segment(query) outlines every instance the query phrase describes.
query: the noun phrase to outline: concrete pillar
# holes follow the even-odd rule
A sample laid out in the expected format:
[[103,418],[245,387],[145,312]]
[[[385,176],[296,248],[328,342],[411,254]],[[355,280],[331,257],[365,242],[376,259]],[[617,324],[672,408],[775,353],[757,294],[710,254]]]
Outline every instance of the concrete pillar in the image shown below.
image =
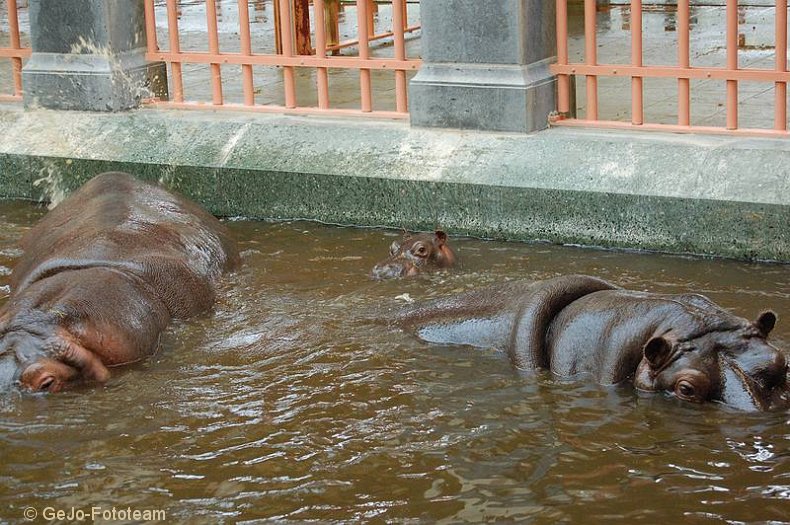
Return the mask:
[[556,53],[555,1],[545,0],[420,0],[423,66],[410,83],[410,102],[411,124],[416,126],[528,132],[547,128],[548,114],[556,109],[556,78],[548,71]]
[[146,43],[143,0],[29,0],[32,55],[23,69],[24,103],[27,108],[42,107],[56,109],[102,111],[117,111],[136,107],[142,98],[153,96],[167,97],[166,67],[162,62],[150,63],[145,60]]

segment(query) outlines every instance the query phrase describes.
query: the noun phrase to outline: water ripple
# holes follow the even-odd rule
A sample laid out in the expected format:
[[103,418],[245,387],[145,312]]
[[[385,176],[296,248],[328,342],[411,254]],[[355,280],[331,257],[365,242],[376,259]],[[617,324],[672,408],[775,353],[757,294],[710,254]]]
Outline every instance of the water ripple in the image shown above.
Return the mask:
[[[0,398],[0,485],[0,521],[18,519],[25,506],[109,505],[168,509],[169,521],[197,523],[350,522],[456,523],[461,522],[613,522],[702,520],[778,522],[786,519],[781,502],[790,499],[787,414],[742,415],[715,405],[690,406],[665,397],[635,393],[630,387],[602,387],[583,380],[559,380],[546,373],[518,373],[501,353],[424,345],[382,322],[403,293],[417,300],[505,280],[547,277],[573,272],[595,273],[623,284],[669,292],[702,290],[743,316],[769,306],[783,312],[790,307],[788,267],[580,250],[544,245],[523,245],[457,240],[464,269],[401,282],[370,282],[366,273],[392,242],[388,232],[330,228],[313,224],[267,224],[238,221],[228,224],[244,246],[245,267],[225,282],[215,310],[202,318],[172,325],[163,339],[163,350],[153,358],[117,373],[107,385],[54,396],[11,396]],[[0,259],[5,266],[13,266],[15,237],[0,232]],[[776,341],[790,341],[790,328],[776,328]],[[0,272],[0,287],[7,286],[8,276]]]

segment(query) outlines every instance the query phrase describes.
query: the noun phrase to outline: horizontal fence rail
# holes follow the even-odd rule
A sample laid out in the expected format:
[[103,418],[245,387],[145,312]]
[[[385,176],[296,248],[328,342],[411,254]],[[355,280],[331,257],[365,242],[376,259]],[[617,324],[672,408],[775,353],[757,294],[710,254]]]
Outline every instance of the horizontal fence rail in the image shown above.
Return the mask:
[[11,65],[11,75],[13,87],[11,93],[0,93],[0,101],[22,101],[22,69],[23,59],[28,58],[31,54],[30,48],[21,45],[17,0],[4,0],[7,14],[8,34],[8,42],[6,47],[0,47],[0,59],[10,59]]
[[[168,49],[160,50],[157,38],[156,4],[154,0],[145,0],[148,60],[166,62],[170,68],[170,101],[151,101],[155,106],[185,109],[222,109],[300,114],[330,114],[403,119],[408,118],[407,73],[416,71],[422,65],[420,60],[407,57],[406,47],[407,35],[418,30],[420,25],[408,25],[408,0],[361,0],[341,2],[337,0],[268,0],[264,1],[237,0],[237,40],[226,46],[233,51],[222,50],[218,25],[218,0],[205,0],[207,42],[198,43],[206,50],[196,50],[194,40],[188,50],[182,49],[183,38],[179,29],[179,0],[158,1],[166,7]],[[332,70],[358,71],[359,81],[358,108],[330,107],[330,83]],[[254,4],[268,9],[274,24],[273,44],[268,51],[253,50],[254,36],[251,29],[250,9]],[[200,100],[201,94],[187,93],[184,84],[184,66],[199,64],[208,65],[210,72],[210,100]],[[394,77],[394,108],[374,109],[374,97],[378,90],[393,90],[372,82],[372,71],[391,72]],[[229,81],[223,78],[226,68],[241,68],[241,101],[229,102],[223,90]],[[392,27],[376,33],[376,13],[382,6],[389,7]],[[271,72],[257,89],[255,68],[275,68],[279,71],[278,82],[271,82]],[[346,27],[355,28],[357,35],[347,40],[340,41],[339,12],[342,8]],[[384,41],[391,46],[391,56],[372,56],[371,42]],[[281,103],[271,103],[272,93],[262,90],[281,89]],[[304,88],[307,76],[311,85],[309,94]],[[258,98],[266,98],[269,102],[260,102]],[[306,104],[301,98],[310,99]]]
[[[568,0],[556,0],[557,62],[550,68],[558,77],[558,99],[557,114],[551,118],[553,125],[656,130],[675,132],[696,132],[778,136],[788,137],[787,106],[787,84],[790,80],[787,64],[788,47],[788,0],[775,0],[775,22],[774,32],[775,64],[772,69],[742,68],[739,63],[739,49],[743,35],[739,35],[739,6],[738,0],[725,0],[721,27],[725,37],[726,60],[718,67],[701,67],[691,65],[690,40],[690,18],[691,8],[689,0],[679,0],[673,8],[676,12],[677,60],[675,64],[644,64],[643,41],[643,14],[647,6],[640,0],[623,3],[630,8],[630,64],[599,64],[596,21],[599,9],[595,0],[584,0],[584,61],[576,63],[569,60]],[[739,84],[743,82],[761,82],[774,90],[773,119],[763,128],[744,128],[739,125]],[[716,80],[724,83],[723,100],[726,115],[724,126],[694,125],[691,112],[693,92],[691,82],[695,80]],[[674,123],[645,122],[645,96],[644,79],[676,79],[677,87],[677,117]],[[598,82],[601,77],[630,79],[631,87],[630,121],[603,119],[599,117],[599,96],[610,95],[605,91],[599,91]],[[572,83],[578,76],[584,77],[585,85],[585,118],[575,118],[576,108],[572,108]]]

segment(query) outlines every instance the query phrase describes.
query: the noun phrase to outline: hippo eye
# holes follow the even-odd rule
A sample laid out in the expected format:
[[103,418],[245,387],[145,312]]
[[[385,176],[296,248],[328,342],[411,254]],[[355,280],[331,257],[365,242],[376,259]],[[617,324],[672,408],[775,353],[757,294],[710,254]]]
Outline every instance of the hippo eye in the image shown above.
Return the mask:
[[424,256],[427,255],[427,249],[424,245],[420,244],[418,245],[417,245],[414,251],[416,255],[420,256]]
[[682,399],[691,400],[696,400],[696,390],[693,384],[686,380],[680,380],[676,385],[676,395]]
[[44,391],[49,391],[49,389],[53,386],[54,382],[54,378],[50,376],[50,377],[46,378],[39,386],[39,391],[46,392]]

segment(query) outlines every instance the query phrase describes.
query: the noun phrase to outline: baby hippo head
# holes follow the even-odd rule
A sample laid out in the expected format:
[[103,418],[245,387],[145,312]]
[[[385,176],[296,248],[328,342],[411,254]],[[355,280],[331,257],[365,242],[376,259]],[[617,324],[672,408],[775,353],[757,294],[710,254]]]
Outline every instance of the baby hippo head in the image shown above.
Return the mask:
[[83,347],[65,330],[60,328],[51,333],[39,333],[27,331],[0,332],[0,389],[6,390],[15,385],[20,385],[23,389],[34,392],[57,392],[79,381],[106,381],[110,375],[109,371],[93,353]]
[[394,241],[390,247],[390,256],[374,266],[371,272],[371,278],[379,280],[384,279],[415,276],[425,270],[432,269],[449,268],[455,264],[455,254],[447,243],[447,236],[444,231],[438,230],[431,234],[426,233],[414,235],[408,235],[400,241]]
[[680,399],[693,402],[718,401],[738,409],[749,411],[782,410],[790,408],[790,388],[788,384],[788,365],[786,356],[778,349],[767,342],[766,338],[775,325],[776,315],[771,311],[762,313],[752,324],[745,321],[742,326],[726,330],[713,330],[687,338],[679,337],[670,333],[650,339],[644,348],[644,356],[635,376],[635,386],[641,390],[670,392]]

